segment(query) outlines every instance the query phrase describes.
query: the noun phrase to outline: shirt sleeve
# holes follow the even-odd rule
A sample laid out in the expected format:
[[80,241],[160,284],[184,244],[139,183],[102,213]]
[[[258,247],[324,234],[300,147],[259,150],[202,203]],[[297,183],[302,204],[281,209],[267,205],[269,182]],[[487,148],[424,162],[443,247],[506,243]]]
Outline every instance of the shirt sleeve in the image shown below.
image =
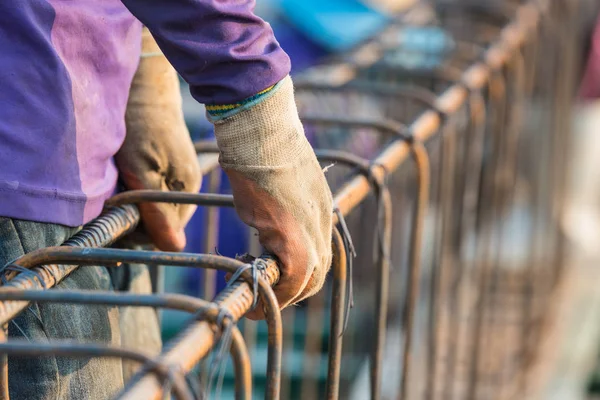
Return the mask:
[[253,13],[255,0],[121,0],[131,13],[149,29],[164,54],[181,76],[188,82],[192,96],[202,104],[231,104],[244,100],[272,86],[284,78],[290,71],[290,59],[275,39],[271,26]]

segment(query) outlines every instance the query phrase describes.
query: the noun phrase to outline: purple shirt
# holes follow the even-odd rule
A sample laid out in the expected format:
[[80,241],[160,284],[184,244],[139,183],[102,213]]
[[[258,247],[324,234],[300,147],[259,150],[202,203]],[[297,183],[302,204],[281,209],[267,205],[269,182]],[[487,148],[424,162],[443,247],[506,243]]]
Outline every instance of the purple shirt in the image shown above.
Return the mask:
[[276,83],[289,73],[290,61],[274,38],[271,27],[253,14],[255,0],[27,0],[25,1],[0,1],[0,216],[77,226],[89,221],[101,212],[104,201],[114,193],[117,177],[113,157],[122,143],[125,133],[124,117],[130,85],[139,61],[142,23],[150,29],[166,56],[190,86],[192,95],[201,103],[225,104],[240,101]]

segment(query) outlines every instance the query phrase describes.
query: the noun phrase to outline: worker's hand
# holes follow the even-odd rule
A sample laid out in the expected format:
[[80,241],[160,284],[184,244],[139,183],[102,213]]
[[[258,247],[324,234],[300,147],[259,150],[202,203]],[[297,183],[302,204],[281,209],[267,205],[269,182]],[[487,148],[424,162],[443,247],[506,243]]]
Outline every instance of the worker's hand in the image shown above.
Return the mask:
[[[281,277],[274,289],[281,308],[315,294],[323,285],[331,260],[331,246],[333,202],[330,189],[314,153],[304,134],[294,101],[292,81],[288,76],[256,104],[231,116],[215,121],[215,134],[220,151],[220,163],[230,180],[237,212],[244,222],[258,230],[260,242],[266,250],[277,257],[281,270]],[[249,316],[253,318],[262,318],[262,308],[260,304]]]
[[[132,83],[126,114],[126,137],[123,145],[115,158],[121,178],[129,190],[148,189],[171,191],[199,192],[201,183],[201,175],[195,151],[185,123],[181,106],[182,102],[177,74],[163,55],[147,30],[144,30],[142,42],[142,58]],[[195,210],[195,206],[164,203],[145,203],[139,205],[143,225],[152,242],[160,249],[166,251],[181,251],[185,245],[184,228]]]

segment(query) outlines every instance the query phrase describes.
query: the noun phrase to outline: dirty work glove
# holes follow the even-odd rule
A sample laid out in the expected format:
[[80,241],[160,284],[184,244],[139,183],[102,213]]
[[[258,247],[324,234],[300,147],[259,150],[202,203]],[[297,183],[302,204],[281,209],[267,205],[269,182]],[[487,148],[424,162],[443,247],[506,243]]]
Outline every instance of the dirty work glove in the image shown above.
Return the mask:
[[[295,104],[292,80],[288,76],[272,88],[240,104],[227,106],[207,106],[208,117],[215,123],[215,134],[220,153],[219,161],[230,181],[237,213],[245,223],[257,229],[262,246],[277,257],[281,270],[281,277],[274,289],[281,308],[315,294],[323,285],[331,260],[332,210],[333,205],[331,193],[323,173],[312,149],[304,134]],[[261,304],[248,317],[255,318],[263,317]]]
[[[182,102],[177,74],[168,61],[161,53],[150,33],[145,28],[142,38],[142,57],[131,86],[126,115],[126,138],[115,159],[122,181],[129,190],[148,189],[167,191],[199,192],[201,182],[201,175],[195,151],[185,123],[181,106]],[[195,210],[195,206],[164,203],[147,203],[139,205],[143,225],[152,242],[162,251],[181,251],[185,245],[184,228]]]

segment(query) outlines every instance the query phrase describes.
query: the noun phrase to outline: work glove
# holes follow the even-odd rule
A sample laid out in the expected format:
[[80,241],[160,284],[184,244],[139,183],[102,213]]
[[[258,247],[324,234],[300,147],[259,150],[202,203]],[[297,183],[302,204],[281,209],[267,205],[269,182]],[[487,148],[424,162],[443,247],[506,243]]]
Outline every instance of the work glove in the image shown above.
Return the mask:
[[[178,77],[172,66],[162,54],[148,30],[144,29],[142,40],[142,56],[131,86],[126,115],[126,135],[125,140],[115,159],[123,183],[129,190],[148,189],[171,191],[198,192],[201,185],[201,174],[195,151],[183,117],[182,102]],[[139,205],[142,222],[146,232],[156,247],[164,251],[181,251],[186,244],[184,228],[195,210],[195,206],[166,203],[144,203]]]
[[[314,294],[322,287],[331,262],[331,245],[333,204],[332,196],[323,172],[305,135],[295,104],[292,79],[287,77],[267,92],[229,112],[216,116],[214,111],[227,110],[228,106],[207,106],[208,116],[215,126],[215,134],[220,153],[219,162],[230,181],[237,213],[245,223],[257,229],[260,244],[279,261],[281,276],[274,290],[281,308],[300,301]],[[254,319],[264,317],[260,304],[248,316]]]

